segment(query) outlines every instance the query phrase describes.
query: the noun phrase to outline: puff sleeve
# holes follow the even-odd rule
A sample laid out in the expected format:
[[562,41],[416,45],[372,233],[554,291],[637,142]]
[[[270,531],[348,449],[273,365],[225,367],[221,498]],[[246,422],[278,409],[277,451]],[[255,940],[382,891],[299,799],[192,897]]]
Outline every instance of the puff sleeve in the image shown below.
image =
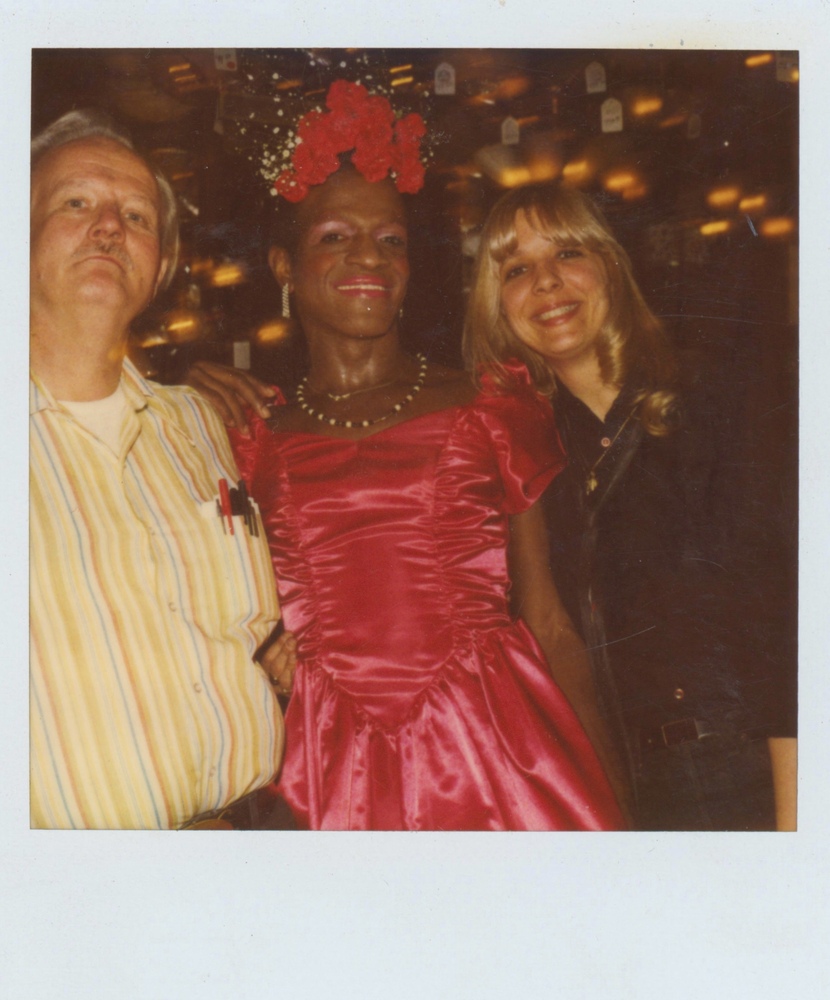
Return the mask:
[[517,362],[511,362],[504,365],[509,378],[507,387],[498,386],[487,376],[481,377],[482,393],[479,399],[478,414],[492,442],[505,492],[507,514],[518,514],[531,507],[547,486],[565,467],[567,460],[557,431],[551,403],[534,389],[527,367]]

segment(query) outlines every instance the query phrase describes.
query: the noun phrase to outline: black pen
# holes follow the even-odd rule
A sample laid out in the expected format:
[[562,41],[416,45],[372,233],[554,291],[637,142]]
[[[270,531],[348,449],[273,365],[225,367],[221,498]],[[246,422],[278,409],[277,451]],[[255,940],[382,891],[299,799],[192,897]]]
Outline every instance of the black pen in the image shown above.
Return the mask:
[[244,481],[240,480],[237,485],[237,488],[242,502],[244,519],[247,528],[250,534],[255,537],[257,533],[252,506]]

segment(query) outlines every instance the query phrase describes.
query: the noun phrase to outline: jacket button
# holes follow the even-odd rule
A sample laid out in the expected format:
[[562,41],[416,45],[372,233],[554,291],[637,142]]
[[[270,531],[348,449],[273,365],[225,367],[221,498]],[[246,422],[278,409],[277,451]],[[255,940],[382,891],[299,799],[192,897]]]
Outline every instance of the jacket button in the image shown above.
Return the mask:
[[676,700],[683,700],[685,696],[685,691],[681,688],[676,688],[674,692],[674,696]]

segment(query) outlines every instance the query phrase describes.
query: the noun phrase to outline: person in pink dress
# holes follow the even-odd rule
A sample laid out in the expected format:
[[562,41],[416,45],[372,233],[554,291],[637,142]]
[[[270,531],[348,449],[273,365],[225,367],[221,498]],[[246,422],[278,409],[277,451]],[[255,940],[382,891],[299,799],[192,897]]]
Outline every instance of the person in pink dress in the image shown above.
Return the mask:
[[[515,367],[508,391],[488,383],[478,390],[468,375],[407,355],[399,340],[398,318],[408,284],[407,223],[400,178],[367,179],[358,142],[350,157],[339,157],[326,177],[305,187],[301,168],[277,184],[291,199],[287,237],[269,251],[271,269],[301,324],[308,346],[309,368],[292,401],[275,398],[267,419],[248,411],[246,433],[232,431],[235,454],[249,492],[259,505],[270,544],[286,626],[297,638],[298,663],[286,715],[286,757],[277,788],[301,827],[314,829],[507,830],[594,830],[623,828],[622,815],[594,746],[605,747],[586,653],[555,592],[547,565],[542,521],[535,500],[563,466],[549,404],[533,389],[526,369]],[[254,383],[243,375],[202,362],[188,378],[226,412],[228,389]]]

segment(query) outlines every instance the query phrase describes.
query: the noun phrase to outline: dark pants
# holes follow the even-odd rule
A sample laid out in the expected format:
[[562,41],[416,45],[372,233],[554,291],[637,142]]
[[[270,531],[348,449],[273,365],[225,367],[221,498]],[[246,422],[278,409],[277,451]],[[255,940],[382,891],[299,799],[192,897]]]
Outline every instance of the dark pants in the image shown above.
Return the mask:
[[766,739],[750,740],[742,734],[717,734],[698,741],[646,751],[640,755],[638,763],[636,821],[639,830],[710,831],[762,831],[775,829],[775,814],[769,753]]

